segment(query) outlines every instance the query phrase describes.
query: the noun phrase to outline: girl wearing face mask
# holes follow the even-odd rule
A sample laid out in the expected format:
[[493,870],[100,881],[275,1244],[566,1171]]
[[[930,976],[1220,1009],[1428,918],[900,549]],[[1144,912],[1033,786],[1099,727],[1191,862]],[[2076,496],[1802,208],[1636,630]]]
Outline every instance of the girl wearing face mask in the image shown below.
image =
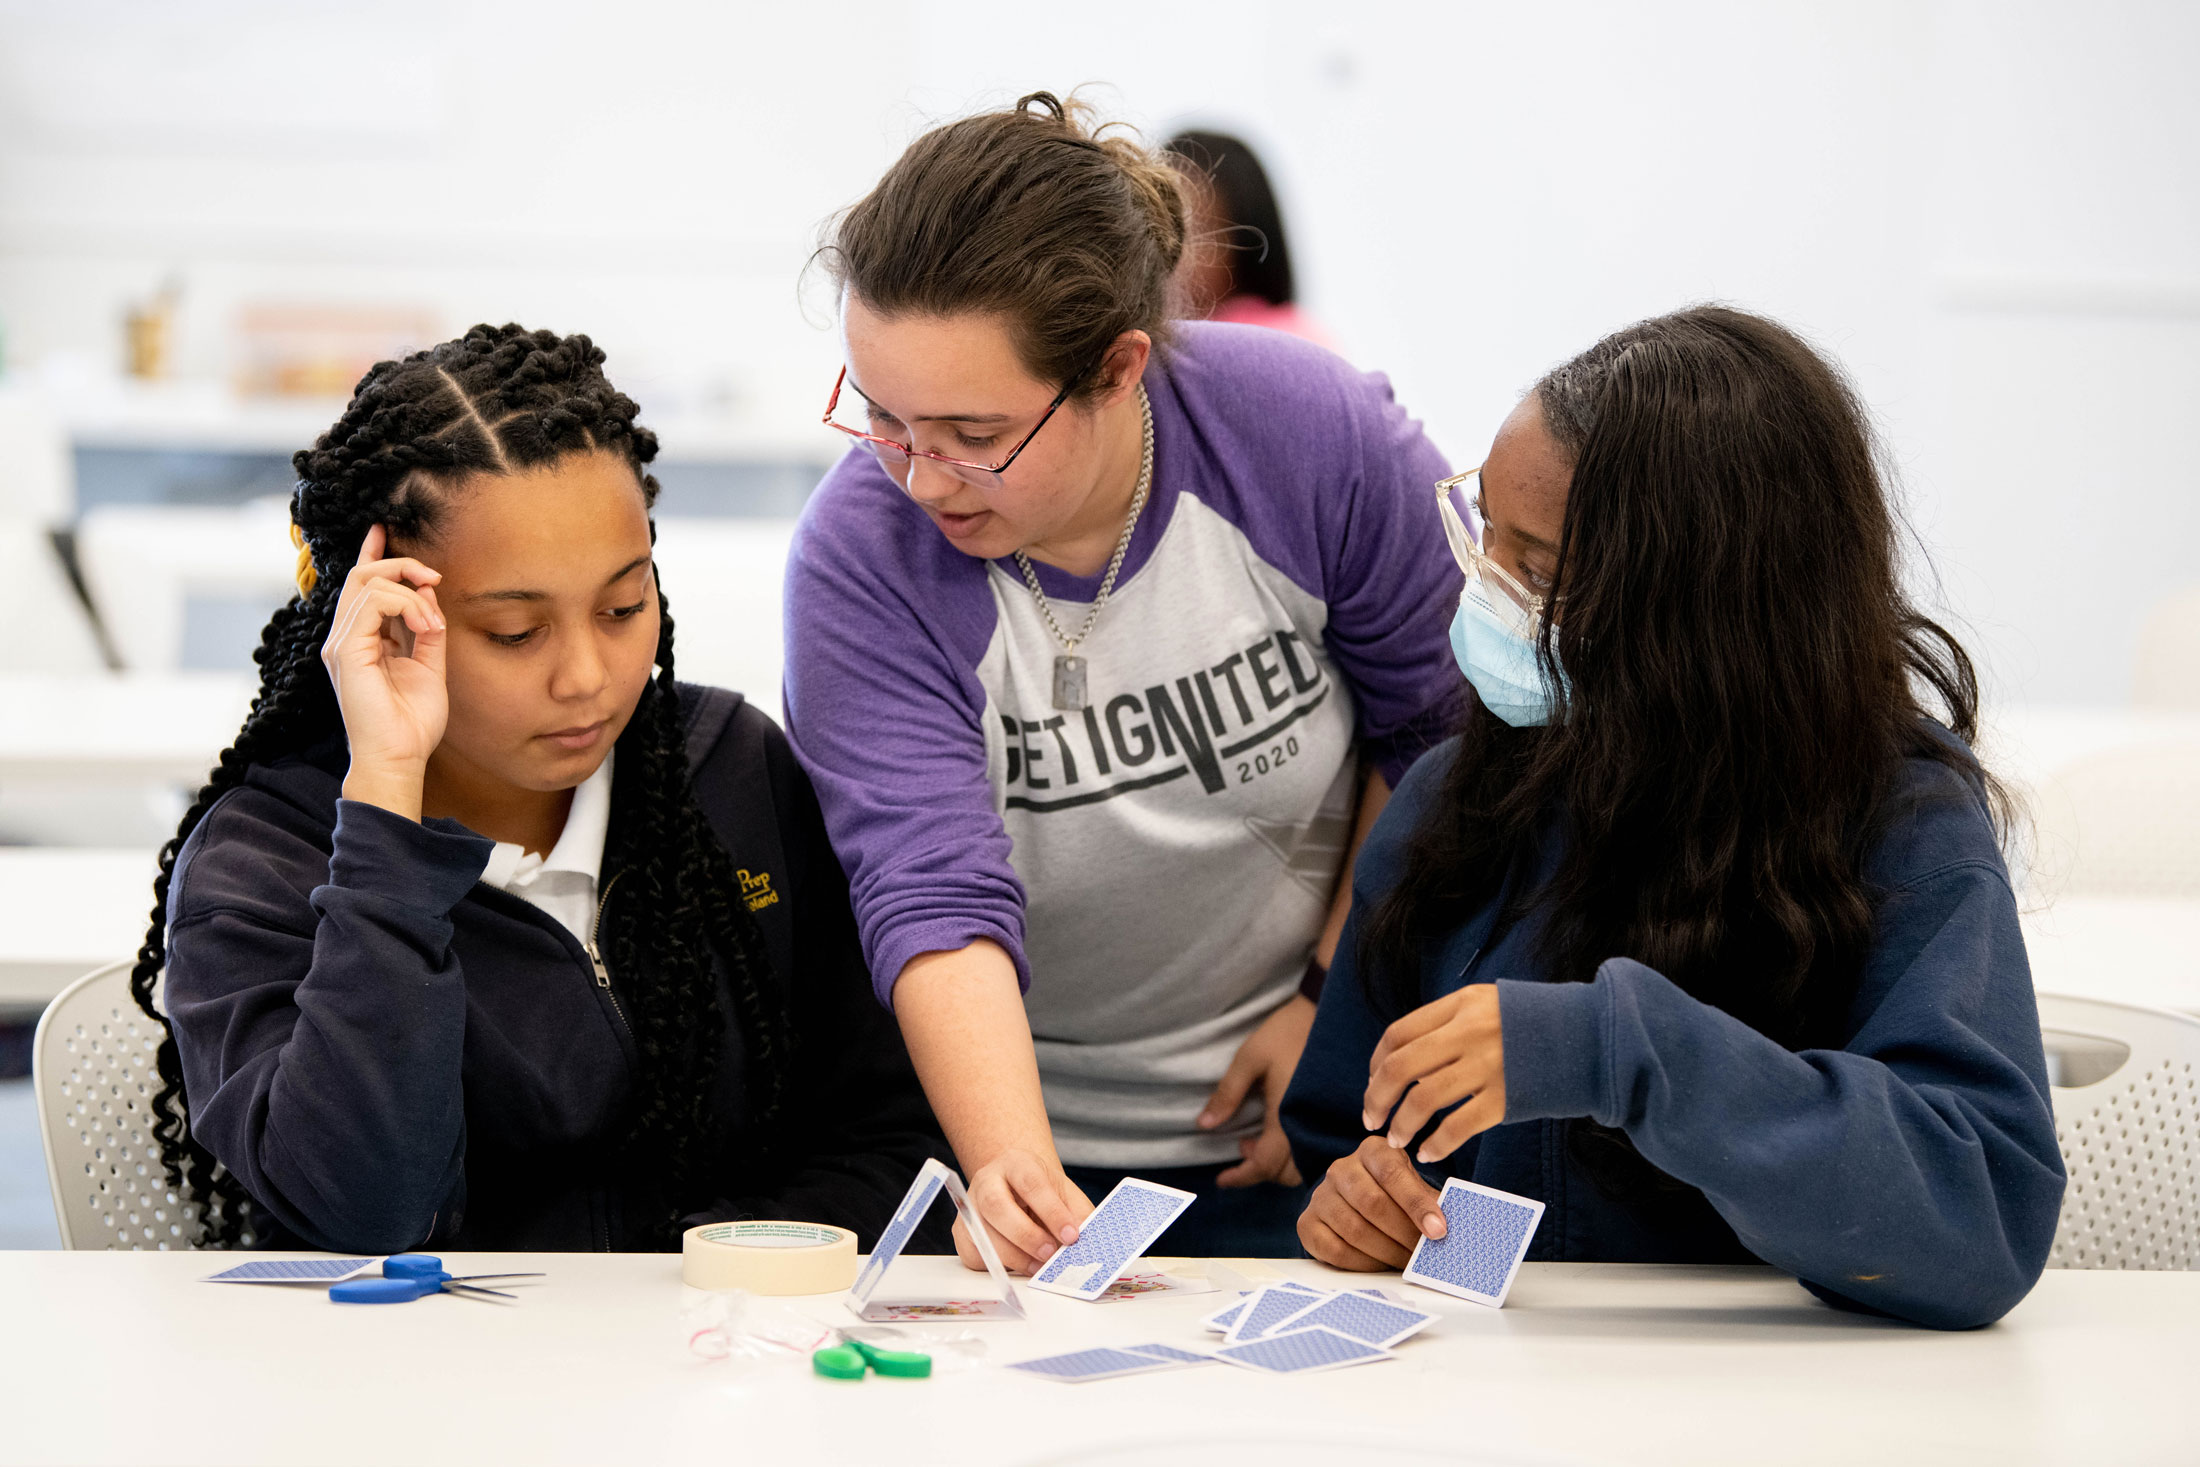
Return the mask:
[[1978,688],[1962,648],[1904,597],[1891,515],[1861,405],[1834,368],[1774,322],[1701,307],[1619,331],[1543,379],[1506,421],[1479,471],[1438,485],[1453,546],[1471,579],[1453,618],[1453,649],[1482,700],[1457,739],[1415,766],[1368,840],[1338,961],[1283,1113],[1301,1168],[1322,1179],[1299,1229],[1313,1256],[1346,1269],[1399,1268],[1420,1238],[1445,1232],[1436,1189],[1448,1173],[1546,1202],[1531,1259],[1773,1263],[1829,1301],[1950,1328],[1993,1321],[2021,1299],[2044,1267],[2064,1191],[2037,1013],[1995,819],[1997,787],[1972,755]]
[[479,326],[460,339],[370,371],[341,419],[295,462],[299,593],[267,626],[253,711],[163,854],[152,925],[132,981],[140,1004],[166,1026],[148,1124],[182,1203],[157,1240],[238,1244],[385,1253],[430,1243],[463,1250],[675,1248],[681,1226],[736,1215],[833,1222],[873,1240],[937,1137],[898,1035],[871,999],[845,887],[808,783],[775,726],[733,693],[674,682],[673,627],[652,565],[655,438],[605,378],[589,338]]
[[1295,1254],[1299,1183],[1275,1116],[1343,917],[1343,883],[1361,830],[1457,696],[1444,625],[1460,585],[1425,486],[1445,465],[1380,379],[1279,332],[1171,320],[1170,282],[1187,242],[1181,179],[1169,163],[1045,94],[927,133],[836,226],[822,258],[840,286],[846,357],[827,419],[853,442],[808,507],[789,567],[788,723],[846,863],[880,1000],[891,1006],[981,1209],[1013,1267],[1029,1268],[1072,1239],[1092,1199],[1129,1172],[1198,1193],[1161,1252]]

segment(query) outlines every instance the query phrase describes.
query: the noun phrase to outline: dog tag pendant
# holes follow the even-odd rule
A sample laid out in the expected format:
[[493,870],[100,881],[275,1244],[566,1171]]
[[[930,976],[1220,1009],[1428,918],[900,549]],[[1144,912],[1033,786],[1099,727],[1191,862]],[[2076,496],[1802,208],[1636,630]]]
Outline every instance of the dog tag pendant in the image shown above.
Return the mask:
[[1086,659],[1065,653],[1057,655],[1054,664],[1052,686],[1052,704],[1058,710],[1071,712],[1083,710],[1087,705]]

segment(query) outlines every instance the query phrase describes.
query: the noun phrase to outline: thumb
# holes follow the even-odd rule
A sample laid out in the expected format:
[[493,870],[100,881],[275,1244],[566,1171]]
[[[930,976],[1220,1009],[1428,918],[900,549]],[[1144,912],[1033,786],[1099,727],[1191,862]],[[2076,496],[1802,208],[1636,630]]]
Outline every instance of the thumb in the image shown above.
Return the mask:
[[1404,1151],[1385,1146],[1368,1157],[1366,1170],[1427,1238],[1441,1239],[1448,1228],[1438,1191],[1427,1183],[1407,1159]]
[[1242,1107],[1259,1071],[1259,1064],[1241,1048],[1223,1077],[1206,1102],[1197,1120],[1200,1129],[1211,1129],[1226,1122]]

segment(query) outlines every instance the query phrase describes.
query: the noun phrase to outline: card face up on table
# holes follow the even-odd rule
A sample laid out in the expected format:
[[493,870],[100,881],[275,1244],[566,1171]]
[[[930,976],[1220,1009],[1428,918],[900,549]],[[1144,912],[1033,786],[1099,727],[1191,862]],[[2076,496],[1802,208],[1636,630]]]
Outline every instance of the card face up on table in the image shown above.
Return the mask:
[[1490,1307],[1502,1306],[1545,1209],[1544,1203],[1455,1178],[1447,1180],[1440,1202],[1448,1226],[1441,1240],[1422,1238],[1402,1275],[1407,1281]]
[[1031,1279],[1032,1287],[1080,1299],[1096,1300],[1194,1200],[1194,1194],[1134,1178],[1124,1178],[1081,1225],[1078,1240],[1054,1253]]

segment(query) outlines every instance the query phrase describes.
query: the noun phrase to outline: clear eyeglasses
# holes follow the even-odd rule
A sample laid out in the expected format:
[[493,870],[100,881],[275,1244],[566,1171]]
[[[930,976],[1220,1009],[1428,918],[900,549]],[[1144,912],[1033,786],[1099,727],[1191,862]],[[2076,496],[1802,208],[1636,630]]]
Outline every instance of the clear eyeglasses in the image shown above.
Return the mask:
[[1469,579],[1483,587],[1490,605],[1526,636],[1535,636],[1546,608],[1546,598],[1530,590],[1480,547],[1485,534],[1481,508],[1481,466],[1440,481],[1434,486],[1445,534],[1455,559]]
[[823,417],[824,424],[854,439],[871,452],[897,481],[913,457],[936,463],[960,479],[982,489],[997,490],[1003,486],[1003,474],[1043,428],[1088,373],[1083,371],[1064,385],[1031,430],[999,464],[987,465],[958,459],[932,451],[913,448],[912,444],[870,433],[836,421],[834,417],[849,370],[844,366],[836,380]]

